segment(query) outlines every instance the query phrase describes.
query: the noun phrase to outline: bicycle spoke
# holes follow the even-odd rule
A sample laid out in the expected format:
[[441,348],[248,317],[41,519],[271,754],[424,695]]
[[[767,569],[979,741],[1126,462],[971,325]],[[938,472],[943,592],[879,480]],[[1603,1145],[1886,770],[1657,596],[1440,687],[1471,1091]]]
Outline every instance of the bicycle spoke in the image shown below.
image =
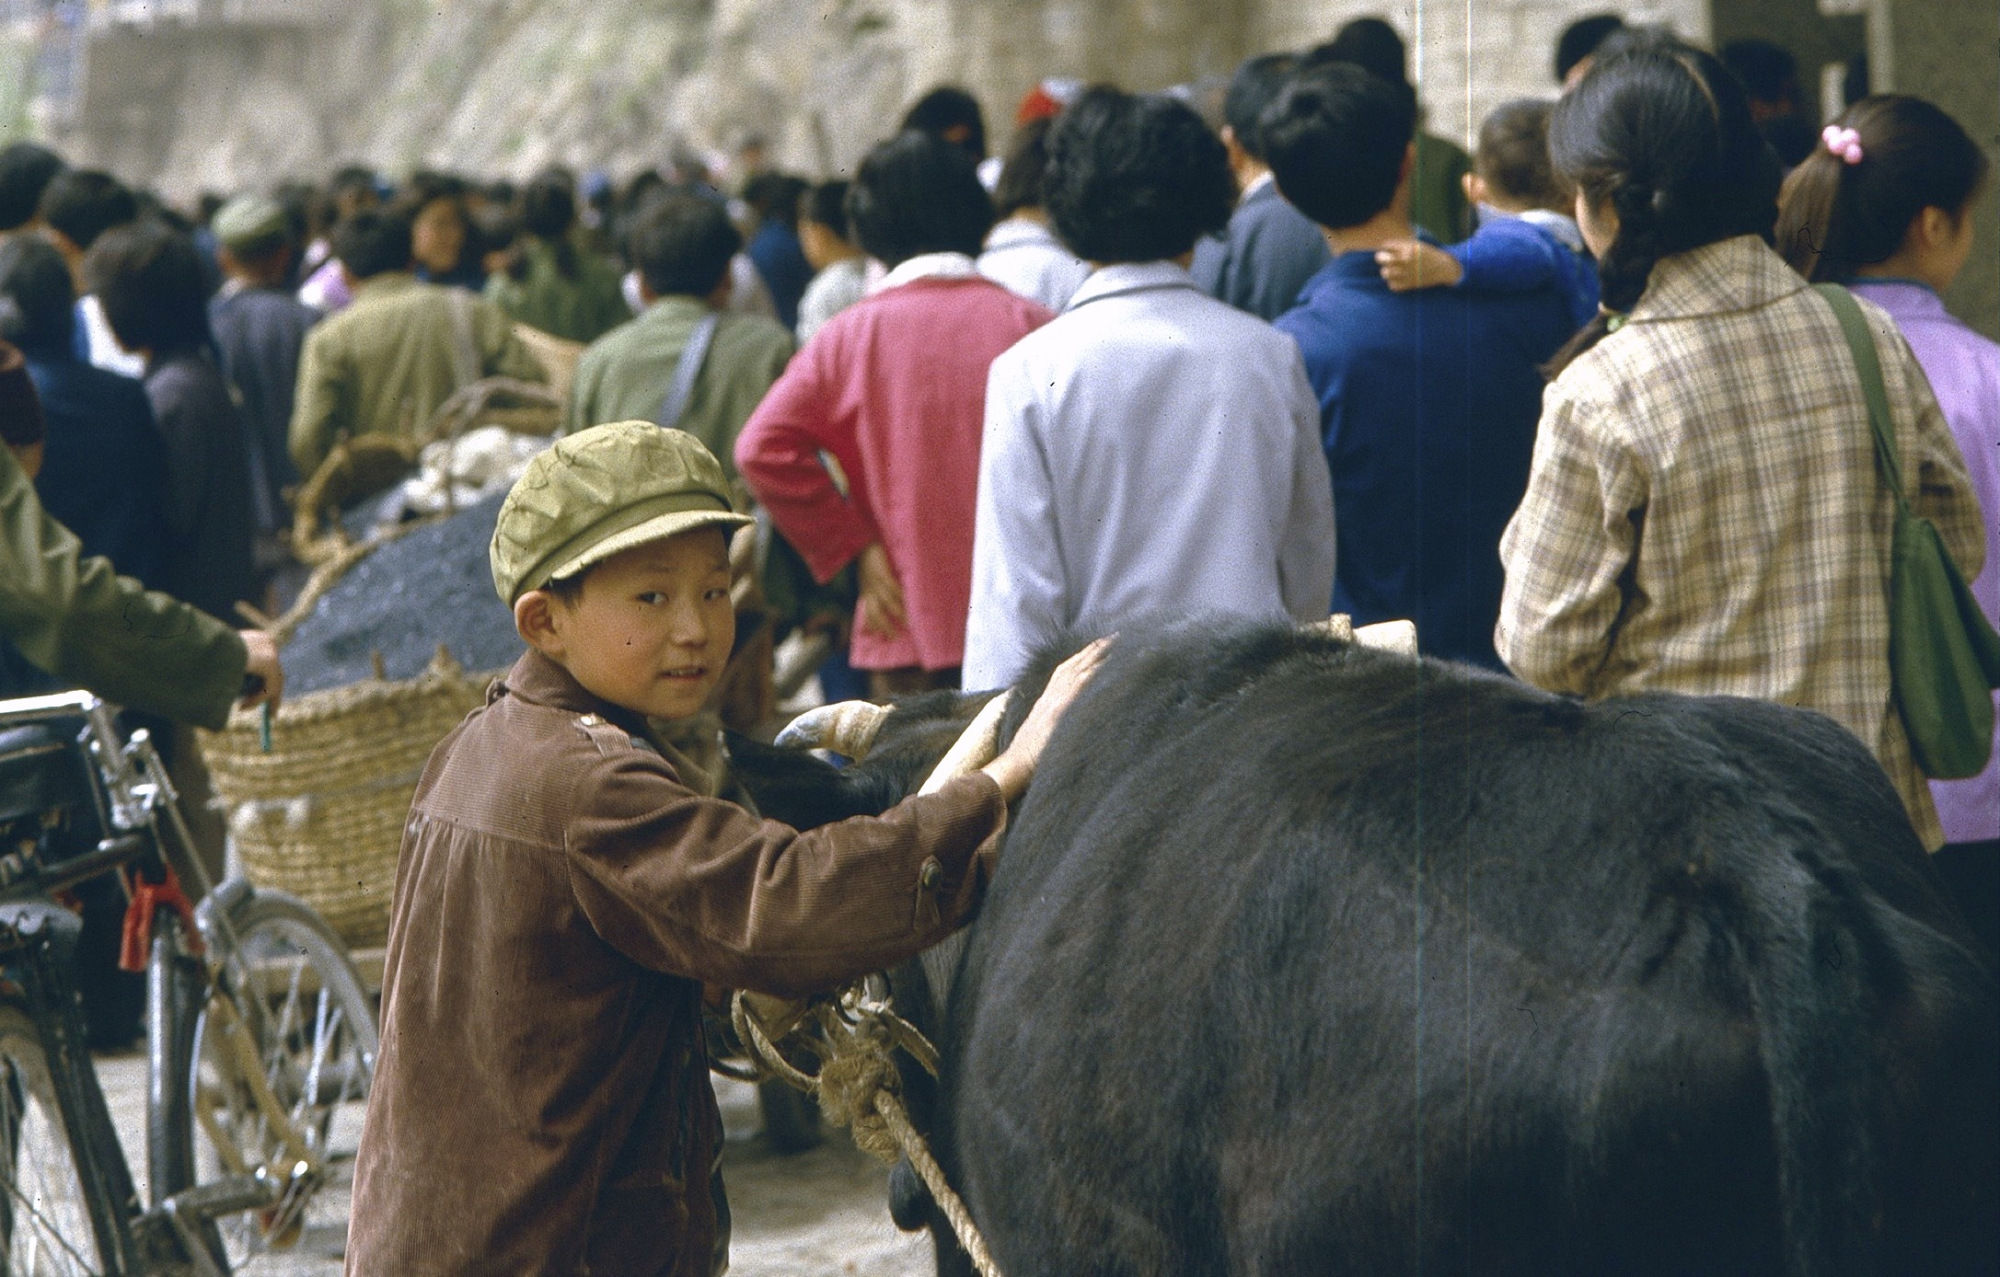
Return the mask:
[[[42,1250],[60,1248],[71,1260],[70,1272],[89,1274],[93,1268],[92,1260],[69,1243],[64,1234],[71,1228],[88,1228],[88,1222],[58,1221],[36,1203],[61,1201],[61,1196],[47,1180],[54,1161],[64,1163],[57,1173],[66,1181],[61,1187],[71,1194],[81,1194],[66,1142],[54,1141],[40,1127],[48,1124],[52,1117],[44,1111],[35,1125],[27,1123],[31,1092],[17,1068],[9,1067],[2,1083],[7,1096],[3,1120],[0,1124],[0,1151],[11,1155],[11,1164],[0,1176],[15,1210],[7,1246],[10,1269],[24,1259],[27,1273],[38,1276],[44,1272]],[[23,1166],[30,1167],[35,1179],[31,1194],[24,1192],[17,1179]],[[24,1240],[29,1248],[25,1256],[18,1250]]]

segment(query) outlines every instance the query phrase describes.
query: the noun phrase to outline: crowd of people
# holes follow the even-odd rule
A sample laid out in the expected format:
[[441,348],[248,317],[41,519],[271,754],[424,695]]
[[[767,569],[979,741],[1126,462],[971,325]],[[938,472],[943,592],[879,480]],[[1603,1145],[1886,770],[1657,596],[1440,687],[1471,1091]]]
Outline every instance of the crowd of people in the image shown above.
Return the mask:
[[[124,575],[230,624],[240,601],[269,609],[286,576],[286,496],[345,439],[416,435],[455,390],[485,377],[565,384],[565,433],[639,420],[698,440],[730,507],[771,527],[763,584],[784,624],[839,637],[822,677],[832,696],[1007,686],[1053,636],[1200,614],[1415,621],[1422,650],[1587,698],[1654,690],[1758,696],[1827,713],[1874,750],[1956,899],[1990,945],[2000,927],[2000,770],[1939,782],[1918,770],[1890,683],[1888,581],[1895,498],[1878,470],[1863,377],[1818,282],[1846,283],[1866,303],[1910,507],[1931,521],[1990,617],[1999,618],[2000,499],[2000,347],[1949,316],[1939,299],[1965,263],[1988,165],[1957,122],[1920,98],[1860,93],[1822,133],[1802,122],[1795,70],[1765,45],[1711,52],[1606,17],[1575,24],[1556,53],[1558,98],[1504,103],[1482,123],[1472,155],[1427,132],[1395,29],[1361,18],[1320,48],[1250,58],[1219,92],[1139,93],[1050,79],[1029,93],[997,163],[974,98],[936,89],[844,179],[813,183],[752,163],[733,190],[687,162],[612,187],[553,168],[521,186],[419,172],[394,189],[368,169],[206,201],[194,216],[28,143],[0,152],[0,328],[34,390],[0,399],[9,449],[0,508],[21,529],[43,510]],[[90,671],[8,591],[6,690]],[[254,631],[242,653],[209,627],[220,668],[277,671]],[[521,578],[520,598],[563,585]]]

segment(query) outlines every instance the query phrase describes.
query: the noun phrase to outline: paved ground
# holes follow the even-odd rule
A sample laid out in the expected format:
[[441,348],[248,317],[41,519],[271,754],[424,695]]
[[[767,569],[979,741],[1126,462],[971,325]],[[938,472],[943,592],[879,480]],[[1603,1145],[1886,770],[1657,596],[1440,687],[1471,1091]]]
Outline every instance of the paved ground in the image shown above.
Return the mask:
[[[800,1155],[778,1156],[762,1146],[754,1088],[719,1078],[715,1080],[729,1138],[725,1154],[725,1173],[735,1219],[731,1274],[737,1277],[931,1277],[929,1241],[896,1232],[885,1211],[885,1169],[855,1149],[845,1130],[832,1130],[820,1148]],[[99,1057],[99,1073],[143,1195],[145,1066],[142,1054]],[[263,1257],[241,1271],[277,1277],[337,1277],[344,1231],[330,1225],[310,1228],[296,1251]],[[337,1217],[341,1203],[338,1197],[327,1202]]]

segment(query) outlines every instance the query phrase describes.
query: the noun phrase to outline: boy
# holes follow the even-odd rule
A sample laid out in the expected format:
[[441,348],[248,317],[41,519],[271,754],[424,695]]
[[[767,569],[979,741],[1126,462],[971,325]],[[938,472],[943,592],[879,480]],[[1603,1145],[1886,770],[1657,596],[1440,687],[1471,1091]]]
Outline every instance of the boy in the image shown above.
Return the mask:
[[646,719],[682,719],[702,709],[734,638],[726,533],[749,521],[731,511],[720,464],[689,434],[633,420],[582,431],[534,460],[501,509],[492,544],[493,577],[530,649],[431,758],[414,800],[399,868],[383,982],[383,1043],[356,1169],[348,1274],[603,1273],[703,1277],[726,1263],[727,1211],[715,1172],[722,1137],[701,1030],[702,983],[798,995],[913,956],[965,921],[991,871],[1008,804],[1024,790],[1047,734],[1102,650],[1094,647],[1060,669],[1008,750],[982,770],[886,812],[802,834],[695,791],[696,778],[649,737]]
[[1146,612],[1205,612],[1322,621],[1334,582],[1334,520],[1314,401],[1296,347],[1264,322],[1206,295],[1186,269],[1197,239],[1228,219],[1233,189],[1223,147],[1190,108],[1168,98],[1090,89],[1062,115],[1051,137],[1046,193],[1056,231],[1077,255],[1098,265],[1061,316],[993,360],[986,403],[964,673],[967,688],[1002,687],[1020,676],[1036,645],[1070,625],[1115,626]]
[[1471,290],[1527,292],[1554,283],[1568,299],[1576,327],[1584,326],[1598,313],[1599,281],[1574,219],[1563,211],[1574,204],[1554,174],[1547,148],[1547,130],[1553,104],[1526,98],[1501,105],[1482,123],[1473,172],[1464,176],[1464,189],[1479,211],[1478,230],[1468,239],[1447,249],[1416,238],[1384,246],[1375,256],[1384,280],[1395,293],[1430,287],[1461,287]]
[[1323,228],[1335,260],[1308,284],[1299,305],[1276,323],[1297,341],[1320,406],[1322,437],[1332,479],[1339,535],[1334,608],[1363,623],[1412,618],[1426,653],[1500,667],[1491,639],[1503,582],[1497,550],[1500,533],[1525,488],[1543,385],[1538,368],[1574,330],[1568,303],[1551,284],[1520,293],[1390,292],[1380,277],[1376,251],[1416,235],[1409,216],[1416,109],[1408,90],[1346,63],[1332,63],[1296,78],[1262,119],[1262,139],[1282,193]]

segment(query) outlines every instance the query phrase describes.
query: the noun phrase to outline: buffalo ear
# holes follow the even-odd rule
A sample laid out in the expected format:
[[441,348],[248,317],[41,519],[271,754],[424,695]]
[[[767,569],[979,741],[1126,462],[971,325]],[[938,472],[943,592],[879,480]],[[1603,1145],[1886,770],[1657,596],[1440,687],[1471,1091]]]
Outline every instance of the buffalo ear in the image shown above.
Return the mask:
[[929,1192],[907,1157],[901,1157],[890,1173],[888,1185],[889,1207],[892,1220],[899,1229],[906,1232],[917,1232],[923,1230],[931,1218],[933,1203]]

